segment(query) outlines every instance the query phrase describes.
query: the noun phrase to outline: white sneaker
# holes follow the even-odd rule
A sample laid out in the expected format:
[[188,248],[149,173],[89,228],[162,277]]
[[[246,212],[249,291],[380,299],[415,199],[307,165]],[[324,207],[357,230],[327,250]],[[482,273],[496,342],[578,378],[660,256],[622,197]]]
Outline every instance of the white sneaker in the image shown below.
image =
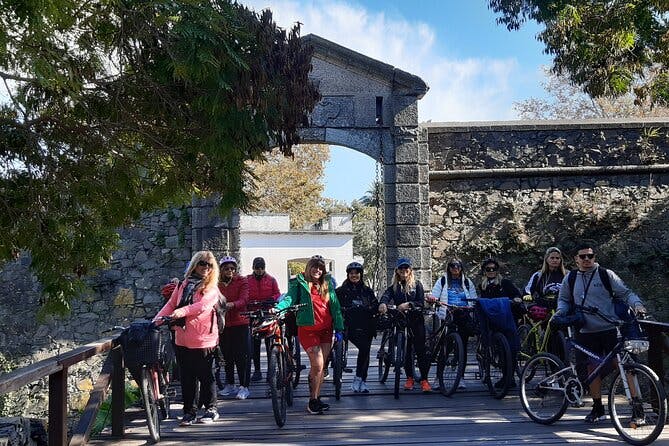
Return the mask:
[[218,393],[221,396],[229,396],[238,391],[237,386],[233,384],[226,384],[224,388]]
[[240,385],[236,398],[240,400],[244,400],[248,398],[250,396],[250,392],[247,387],[241,386]]
[[461,379],[459,383],[458,388],[459,390],[463,390],[467,388],[467,387],[463,379]]
[[362,380],[361,378],[356,376],[353,381],[351,385],[351,389],[356,393],[362,392],[361,391],[361,386]]
[[359,386],[361,394],[362,393],[369,393],[369,389],[365,381],[361,381]]
[[435,391],[440,389],[440,383],[438,378],[435,378],[433,381],[432,385],[432,389],[435,390]]

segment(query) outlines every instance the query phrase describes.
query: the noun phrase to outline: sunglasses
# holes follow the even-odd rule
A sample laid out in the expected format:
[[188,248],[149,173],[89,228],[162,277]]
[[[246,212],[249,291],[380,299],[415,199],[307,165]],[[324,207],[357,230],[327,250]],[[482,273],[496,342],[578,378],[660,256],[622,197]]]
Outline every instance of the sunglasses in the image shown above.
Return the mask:
[[498,271],[498,268],[492,267],[489,267],[485,268],[485,271],[488,272],[494,272]]
[[197,266],[204,267],[213,268],[213,264],[205,261],[198,261]]
[[235,271],[236,269],[236,267],[232,266],[227,266],[222,268],[223,271]]
[[587,254],[579,254],[578,257],[582,260],[588,259],[592,259],[596,256],[595,255],[594,253],[589,253]]
[[460,269],[462,268],[462,265],[457,263],[450,263],[448,266],[449,268],[453,268]]

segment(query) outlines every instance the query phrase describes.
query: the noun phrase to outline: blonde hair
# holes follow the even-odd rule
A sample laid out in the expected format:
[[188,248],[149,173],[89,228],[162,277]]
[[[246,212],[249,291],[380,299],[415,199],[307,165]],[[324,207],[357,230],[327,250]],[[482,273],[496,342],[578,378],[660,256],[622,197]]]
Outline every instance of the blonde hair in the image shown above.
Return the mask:
[[[307,263],[303,274],[306,281],[316,286],[321,296],[326,302],[329,301],[329,280],[326,280],[326,271],[324,259],[320,256],[313,256]],[[322,270],[321,276],[316,280],[311,276],[310,271],[312,267],[317,267]]]
[[198,262],[205,261],[212,265],[210,272],[203,280],[199,287],[199,289],[207,290],[213,287],[216,287],[219,281],[220,271],[218,263],[214,255],[211,251],[197,251],[192,257],[183,278],[188,279],[191,275],[197,266]]
[[413,268],[409,267],[408,270],[409,272],[406,281],[404,285],[400,282],[398,275],[398,268],[395,269],[394,274],[392,280],[392,286],[395,293],[398,293],[400,290],[406,294],[410,290],[414,288],[416,281],[414,273]]
[[556,253],[560,254],[561,260],[560,266],[558,268],[561,272],[563,276],[567,274],[567,272],[564,266],[564,257],[562,253],[559,248],[555,247],[549,247],[545,252],[543,264],[541,269],[541,273],[542,277],[547,275],[549,272],[549,266],[547,260],[551,253]]
[[[482,271],[481,290],[485,290],[489,284],[501,285],[501,275],[499,271],[500,268],[498,262],[490,260],[482,264]],[[487,277],[485,269],[486,265],[495,265],[497,268],[497,273],[494,279],[492,281]]]

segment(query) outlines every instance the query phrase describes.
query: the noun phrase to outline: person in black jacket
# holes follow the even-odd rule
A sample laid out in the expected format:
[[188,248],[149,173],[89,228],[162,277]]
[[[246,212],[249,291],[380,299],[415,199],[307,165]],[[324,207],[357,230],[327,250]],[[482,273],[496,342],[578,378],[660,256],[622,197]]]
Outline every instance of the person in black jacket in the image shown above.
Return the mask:
[[370,360],[371,343],[376,334],[376,329],[374,317],[378,306],[378,302],[372,289],[363,283],[363,266],[357,262],[353,262],[346,266],[347,277],[340,287],[335,290],[344,314],[344,319],[348,340],[358,348],[358,354],[356,368],[356,375],[351,387],[354,392],[369,393],[366,382]]
[[480,289],[480,298],[493,298],[506,297],[510,299],[514,319],[517,323],[522,318],[524,310],[522,303],[522,295],[519,289],[515,286],[511,280],[501,277],[499,270],[499,263],[494,258],[489,258],[483,261],[481,268],[482,278]]
[[[378,311],[383,315],[387,310],[387,304],[395,304],[398,310],[405,312],[413,308],[423,309],[425,297],[424,288],[421,282],[415,278],[409,258],[398,258],[391,286],[386,290],[381,298]],[[407,320],[411,335],[408,340],[404,366],[407,380],[404,386],[404,390],[413,390],[415,382],[414,377],[413,352],[415,349],[420,373],[420,385],[423,392],[431,392],[432,389],[427,379],[430,367],[430,363],[425,350],[425,326],[422,312],[409,312]]]

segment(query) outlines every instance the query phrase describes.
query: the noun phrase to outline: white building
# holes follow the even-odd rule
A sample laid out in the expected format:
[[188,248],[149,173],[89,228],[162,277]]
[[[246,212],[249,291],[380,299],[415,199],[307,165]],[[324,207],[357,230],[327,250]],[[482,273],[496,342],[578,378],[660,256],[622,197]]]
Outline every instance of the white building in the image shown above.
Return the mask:
[[241,214],[240,219],[240,273],[246,275],[252,273],[252,262],[255,257],[263,257],[266,262],[266,271],[277,279],[281,292],[285,292],[290,278],[288,262],[306,262],[310,257],[317,254],[324,257],[328,269],[339,285],[346,279],[345,266],[353,260],[353,245],[352,216],[348,214],[334,214],[323,220],[312,228],[299,230],[291,230],[289,216],[282,214]]

